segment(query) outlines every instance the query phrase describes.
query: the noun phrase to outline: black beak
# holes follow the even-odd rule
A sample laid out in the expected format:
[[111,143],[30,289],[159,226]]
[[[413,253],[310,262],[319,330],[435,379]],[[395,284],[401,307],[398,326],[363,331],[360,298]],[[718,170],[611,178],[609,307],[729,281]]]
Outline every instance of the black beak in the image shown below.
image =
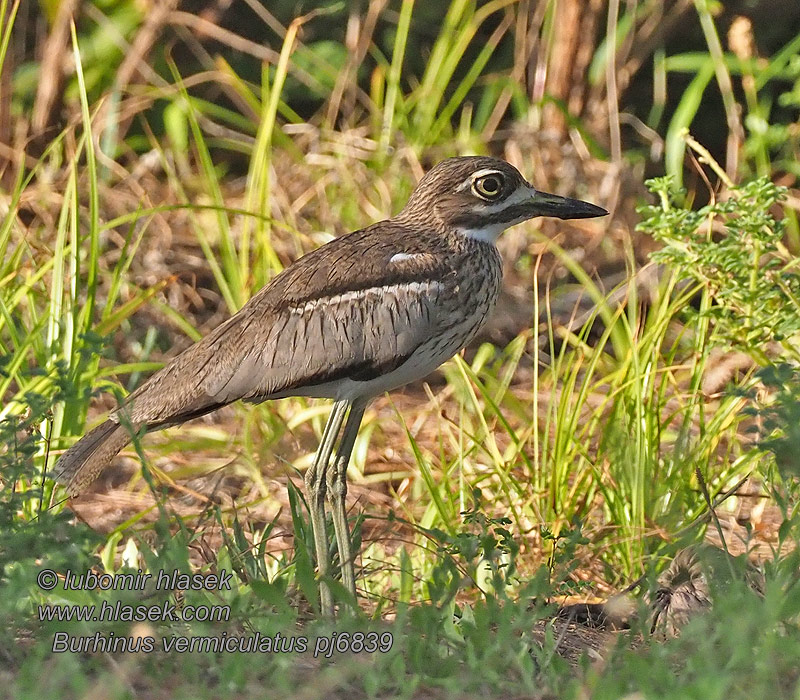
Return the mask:
[[608,211],[600,207],[590,203],[543,192],[536,191],[531,198],[530,203],[535,211],[534,216],[547,216],[565,219],[593,218],[608,215]]

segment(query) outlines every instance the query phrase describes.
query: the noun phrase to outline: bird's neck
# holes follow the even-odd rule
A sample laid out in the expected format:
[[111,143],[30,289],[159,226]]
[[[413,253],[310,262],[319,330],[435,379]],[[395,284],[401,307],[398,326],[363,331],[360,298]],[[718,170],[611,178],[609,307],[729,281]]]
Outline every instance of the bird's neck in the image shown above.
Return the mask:
[[437,241],[437,247],[441,245],[452,249],[456,252],[470,252],[487,246],[495,248],[497,239],[507,226],[488,223],[484,225],[466,226],[448,220],[441,216],[433,208],[422,216],[419,212],[403,210],[392,220],[402,225],[407,229],[427,238]]

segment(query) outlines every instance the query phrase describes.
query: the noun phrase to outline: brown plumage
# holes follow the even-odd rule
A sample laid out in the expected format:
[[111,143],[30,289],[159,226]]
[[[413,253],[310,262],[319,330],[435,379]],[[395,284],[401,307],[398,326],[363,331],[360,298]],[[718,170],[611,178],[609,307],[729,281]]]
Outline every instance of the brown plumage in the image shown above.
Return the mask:
[[652,615],[651,633],[661,639],[676,637],[689,621],[712,608],[712,592],[725,589],[737,581],[744,581],[756,595],[763,596],[764,586],[764,572],[744,555],[734,557],[726,551],[707,544],[699,544],[679,551],[668,567],[658,578],[659,586],[651,603]]
[[[65,452],[56,465],[55,474],[71,494],[77,494],[101,472],[129,441],[131,431],[152,430],[187,421],[237,400],[260,401],[292,395],[331,398],[353,408],[342,442],[352,441],[366,403],[378,394],[427,375],[474,338],[497,300],[501,279],[501,260],[493,241],[506,227],[540,214],[570,218],[598,216],[607,213],[594,205],[536,192],[512,166],[494,158],[468,157],[443,160],[423,178],[398,216],[339,238],[302,257],[259,291],[241,310],[150,377],[103,423]],[[345,487],[343,474],[335,497],[343,502]],[[314,493],[317,501],[325,492],[324,478]],[[328,455],[318,466],[323,475],[327,469]],[[337,436],[345,410],[337,412]],[[318,482],[317,465],[308,480]]]
[[[447,237],[436,231],[416,231],[405,222],[386,221],[335,240],[298,260],[257,293],[241,310],[145,381],[106,422],[104,431],[95,430],[63,455],[56,468],[58,480],[66,482],[70,493],[77,493],[94,479],[127,442],[125,427],[113,432],[109,424],[118,425],[122,410],[133,429],[153,430],[181,423],[240,399],[258,401],[290,395],[342,398],[349,391],[377,395],[383,388],[370,382],[398,368],[420,349],[440,343],[448,328],[453,332],[452,342],[445,344],[443,362],[470,340],[495,302],[500,286],[501,262],[494,246],[463,238]],[[467,284],[458,285],[459,275],[476,267],[476,255],[491,267],[481,276],[478,269]],[[476,323],[462,323],[465,304],[481,311]],[[389,264],[398,251],[422,256]],[[113,436],[114,451],[103,446],[102,438]],[[359,276],[348,280],[342,273],[358,270]],[[481,254],[474,248],[488,248]]]

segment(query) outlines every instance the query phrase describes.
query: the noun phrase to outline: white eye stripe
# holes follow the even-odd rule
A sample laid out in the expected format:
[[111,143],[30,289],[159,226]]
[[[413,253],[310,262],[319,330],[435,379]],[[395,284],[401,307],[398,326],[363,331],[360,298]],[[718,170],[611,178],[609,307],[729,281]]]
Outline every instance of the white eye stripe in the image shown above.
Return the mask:
[[472,182],[488,175],[495,175],[500,176],[501,180],[505,178],[504,173],[496,169],[488,168],[477,171],[471,175]]
[[464,191],[468,189],[472,186],[474,178],[470,177],[465,180],[456,188],[455,192],[460,192]]
[[486,168],[473,173],[458,186],[455,190],[458,192],[470,189],[477,180],[488,175],[495,175],[499,178],[501,182],[505,179],[505,174],[496,169],[490,168]]

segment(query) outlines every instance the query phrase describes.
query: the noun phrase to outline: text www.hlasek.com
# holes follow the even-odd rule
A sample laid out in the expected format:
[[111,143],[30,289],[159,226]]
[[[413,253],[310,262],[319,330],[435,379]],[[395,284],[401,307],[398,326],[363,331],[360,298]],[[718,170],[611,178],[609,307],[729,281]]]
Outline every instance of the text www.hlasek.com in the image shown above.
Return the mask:
[[176,606],[166,601],[158,605],[135,605],[125,604],[119,601],[112,603],[104,601],[100,607],[93,605],[54,605],[38,606],[38,616],[40,621],[57,621],[61,622],[78,621],[110,621],[137,622],[201,621],[222,622],[229,621],[230,607],[225,605],[211,606],[202,606],[183,605],[178,613]]

